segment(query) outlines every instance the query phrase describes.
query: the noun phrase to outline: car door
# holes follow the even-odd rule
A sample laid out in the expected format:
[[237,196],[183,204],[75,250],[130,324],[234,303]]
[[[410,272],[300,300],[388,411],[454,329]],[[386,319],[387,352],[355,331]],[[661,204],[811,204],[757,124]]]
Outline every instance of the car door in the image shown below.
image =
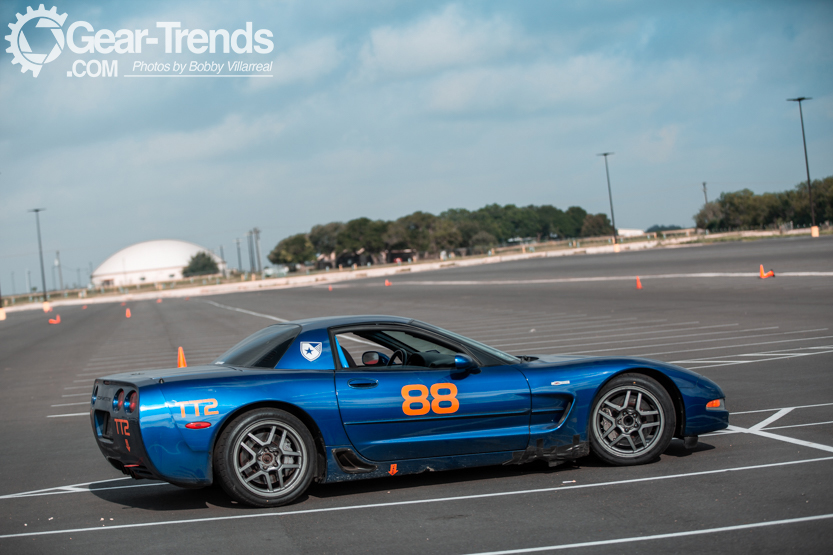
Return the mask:
[[[339,409],[347,435],[358,452],[369,460],[384,461],[518,450],[526,449],[529,437],[530,393],[526,377],[512,365],[479,367],[471,371],[458,371],[451,365],[436,367],[396,364],[386,365],[363,365],[360,352],[380,352],[383,358],[390,355],[397,346],[423,353],[424,357],[441,358],[449,353],[466,352],[460,345],[417,329],[404,326],[383,328],[376,327],[370,332],[361,328],[344,329],[332,332],[340,363],[335,376]],[[388,337],[380,343],[373,338]]]

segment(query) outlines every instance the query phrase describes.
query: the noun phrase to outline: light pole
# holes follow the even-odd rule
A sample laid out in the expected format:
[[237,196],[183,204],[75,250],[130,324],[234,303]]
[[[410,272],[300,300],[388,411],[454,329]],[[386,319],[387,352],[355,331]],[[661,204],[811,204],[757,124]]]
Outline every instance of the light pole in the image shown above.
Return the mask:
[[259,228],[255,227],[252,231],[254,238],[254,249],[256,257],[256,266],[258,273],[262,273],[261,253],[260,248],[260,232]]
[[253,243],[253,231],[248,231],[247,234],[248,252],[249,254],[250,270],[252,274],[256,273],[256,267]]
[[615,154],[612,152],[606,152],[604,153],[597,154],[597,156],[603,156],[605,161],[606,175],[609,194],[611,215],[611,223],[612,221],[614,239],[616,238],[617,232],[615,224],[615,220],[612,197],[609,174],[608,163],[608,156]]
[[44,302],[48,301],[47,287],[46,289],[45,273],[43,259],[42,247],[41,234],[39,222],[39,212],[46,210],[45,208],[38,208],[29,210],[29,212],[34,212],[36,216],[36,222],[38,238],[39,250],[40,261],[40,265],[42,277],[42,282],[44,298]]
[[807,151],[805,134],[803,120],[803,112],[801,102],[805,100],[811,100],[811,97],[799,97],[791,99],[787,99],[787,101],[793,101],[797,102],[799,106],[801,123],[803,144],[804,148],[806,173],[807,173],[808,196],[810,205],[812,226],[815,227],[816,223],[815,218],[811,184]]
[[56,251],[55,266],[57,267],[60,287],[60,290],[63,291],[64,287],[62,275],[62,266],[60,260],[60,255],[59,251]]
[[705,200],[705,204],[709,204],[708,203],[707,191],[706,182],[703,182],[702,187],[703,185],[703,191]]

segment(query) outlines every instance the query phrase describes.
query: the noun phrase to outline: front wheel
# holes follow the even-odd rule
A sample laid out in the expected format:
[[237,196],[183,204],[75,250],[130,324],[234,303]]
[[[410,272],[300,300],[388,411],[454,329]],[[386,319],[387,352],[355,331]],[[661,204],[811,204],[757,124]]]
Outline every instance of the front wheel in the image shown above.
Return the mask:
[[285,411],[274,409],[260,409],[239,416],[224,430],[215,446],[214,457],[215,471],[222,487],[232,498],[241,502],[260,507],[272,507],[287,504],[294,500],[306,490],[314,476],[316,455],[314,441],[309,431],[299,419]]
[[590,440],[592,449],[597,456],[608,463],[621,466],[644,464],[657,458],[670,445],[676,425],[676,418],[673,402],[665,389],[655,379],[639,374],[624,374],[615,378],[603,387],[594,402],[590,420]]

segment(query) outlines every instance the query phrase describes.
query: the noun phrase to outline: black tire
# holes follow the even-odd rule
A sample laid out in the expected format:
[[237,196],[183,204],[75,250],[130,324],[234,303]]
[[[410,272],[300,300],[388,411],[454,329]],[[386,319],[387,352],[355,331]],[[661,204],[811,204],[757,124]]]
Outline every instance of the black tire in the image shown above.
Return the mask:
[[278,409],[265,408],[251,411],[235,418],[219,437],[214,450],[214,470],[220,484],[230,497],[240,502],[259,507],[274,507],[290,503],[305,492],[315,474],[317,455],[314,439],[304,424],[292,414]]
[[676,415],[673,402],[667,391],[655,380],[645,375],[628,373],[618,376],[606,384],[598,393],[591,407],[588,433],[593,452],[605,462],[619,466],[645,464],[658,458],[670,445],[676,426]]

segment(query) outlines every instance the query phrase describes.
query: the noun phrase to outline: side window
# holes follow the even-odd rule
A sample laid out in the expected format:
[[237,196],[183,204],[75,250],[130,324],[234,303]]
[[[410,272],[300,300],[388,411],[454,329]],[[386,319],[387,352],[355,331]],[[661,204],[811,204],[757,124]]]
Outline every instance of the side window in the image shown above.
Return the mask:
[[439,341],[431,336],[414,331],[398,329],[376,329],[369,330],[356,330],[335,334],[335,342],[342,368],[393,369],[430,369],[453,368],[455,364],[455,354],[461,351],[453,345]]
[[[335,336],[336,343],[336,347],[342,368],[352,368],[369,366],[376,367],[382,367],[386,366],[393,351],[384,345],[374,340],[361,337],[353,333],[340,333]],[[365,353],[371,353],[376,352],[380,356],[374,357],[370,355],[364,357]]]

